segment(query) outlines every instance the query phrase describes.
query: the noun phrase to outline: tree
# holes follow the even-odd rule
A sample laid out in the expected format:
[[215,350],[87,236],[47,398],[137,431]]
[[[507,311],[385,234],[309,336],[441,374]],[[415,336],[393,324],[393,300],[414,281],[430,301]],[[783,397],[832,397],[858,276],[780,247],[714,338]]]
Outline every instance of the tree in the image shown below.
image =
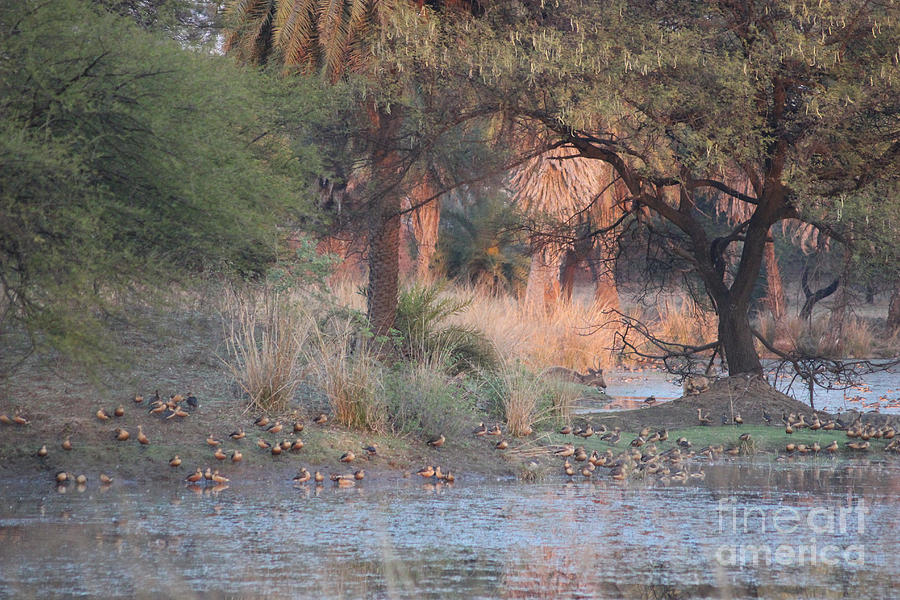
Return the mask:
[[[548,5],[527,2],[491,7],[483,19],[467,23],[447,20],[406,64],[435,66],[456,88],[472,87],[473,95],[513,118],[532,123],[582,156],[610,164],[627,192],[622,208],[657,232],[676,272],[683,262],[702,283],[718,315],[718,339],[694,346],[694,350],[722,349],[730,374],[762,371],[748,314],[772,226],[791,218],[811,223],[841,243],[859,243],[858,233],[848,237],[843,215],[852,207],[883,215],[887,198],[896,194],[900,160],[900,75],[897,71],[900,7],[892,3],[846,3],[760,0],[652,1],[610,2],[592,0]],[[727,231],[719,231],[708,214],[698,209],[699,197],[710,193],[723,194],[748,206],[749,217]],[[750,182],[750,194],[733,187],[735,174]],[[738,258],[730,269],[725,256],[733,248]]]
[[236,69],[223,58],[185,50],[179,43],[141,30],[130,21],[81,0],[9,3],[0,8],[0,325],[7,334],[25,333],[36,348],[54,348],[90,362],[104,357],[101,336],[111,317],[128,318],[127,302],[163,297],[170,284],[205,271],[252,276],[263,272],[277,254],[278,225],[301,214],[303,193],[284,172],[296,170],[295,158],[274,135],[258,139],[268,108],[256,93],[261,79]]
[[[404,85],[404,78],[395,64],[373,61],[374,47],[391,45],[383,30],[384,22],[406,4],[357,0],[342,2],[287,0],[245,0],[232,2],[229,7],[229,30],[225,48],[241,61],[260,65],[275,61],[287,73],[318,74],[331,83],[354,78],[363,85],[358,107],[367,117],[368,127],[354,134],[344,150],[344,159],[363,149],[368,156],[365,176],[368,181],[366,198],[356,200],[357,212],[367,223],[367,247],[369,271],[366,311],[376,336],[388,334],[395,320],[399,287],[399,250],[404,177],[414,162],[419,161],[424,146],[433,145],[439,134],[421,144],[428,115],[410,113],[427,110],[421,107],[413,108],[404,98],[415,98],[416,90]],[[475,10],[476,3],[462,0],[447,4],[450,9]],[[405,12],[415,22],[417,14]]]

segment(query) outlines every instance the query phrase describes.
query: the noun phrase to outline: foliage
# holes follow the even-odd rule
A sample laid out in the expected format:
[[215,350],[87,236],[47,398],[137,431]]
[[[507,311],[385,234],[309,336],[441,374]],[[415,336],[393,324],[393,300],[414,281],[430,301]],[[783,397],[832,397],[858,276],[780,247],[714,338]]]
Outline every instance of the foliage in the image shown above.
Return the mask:
[[441,221],[441,233],[438,244],[438,260],[447,277],[484,287],[493,291],[514,291],[522,285],[527,276],[528,262],[527,249],[520,239],[517,230],[521,224],[516,211],[500,198],[488,197],[463,208],[444,210]]
[[478,369],[494,369],[498,363],[497,354],[492,344],[481,331],[474,327],[444,323],[447,319],[462,312],[469,302],[442,293],[441,287],[414,285],[400,293],[395,329],[398,333],[397,341],[402,352],[414,361],[438,363],[445,371],[451,374]]
[[304,210],[306,168],[276,131],[264,136],[268,107],[257,90],[267,88],[261,75],[238,70],[225,59],[186,50],[177,43],[143,31],[127,19],[102,11],[85,0],[4,3],[0,9],[0,222],[0,281],[3,291],[0,327],[25,330],[37,346],[55,348],[90,362],[104,357],[100,344],[108,315],[123,306],[114,299],[162,299],[156,286],[167,286],[185,274],[211,271],[251,275],[262,272],[275,255],[279,224]]
[[[774,2],[763,0],[736,3],[711,0],[700,2],[600,1],[544,3],[516,2],[491,5],[481,19],[435,18],[435,26],[410,30],[410,16],[397,14],[385,35],[396,41],[382,47],[382,58],[427,81],[437,73],[464,97],[475,98],[517,124],[530,124],[535,139],[562,143],[575,154],[610,164],[626,193],[620,208],[651,228],[670,265],[698,274],[719,315],[718,338],[732,373],[761,370],[747,316],[770,228],[788,218],[806,220],[841,242],[864,251],[859,226],[845,222],[850,207],[865,208],[870,221],[889,214],[900,169],[900,98],[897,65],[900,60],[900,8],[894,3]],[[721,194],[745,205],[747,218],[725,233],[701,206],[703,194]]]
[[469,434],[474,418],[474,395],[461,384],[460,380],[448,381],[443,369],[428,363],[401,363],[385,375],[385,400],[392,429],[397,434],[423,434],[430,437],[442,434],[452,439],[461,439]]

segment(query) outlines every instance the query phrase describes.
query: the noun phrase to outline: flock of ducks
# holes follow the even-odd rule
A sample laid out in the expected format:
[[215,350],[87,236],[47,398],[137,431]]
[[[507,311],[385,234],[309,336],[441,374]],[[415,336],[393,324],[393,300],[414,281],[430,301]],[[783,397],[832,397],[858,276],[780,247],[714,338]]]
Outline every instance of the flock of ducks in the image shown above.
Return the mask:
[[[822,422],[817,414],[813,414],[811,421],[807,423],[805,415],[792,413],[788,415],[783,412],[781,419],[785,427],[785,433],[790,435],[799,430],[807,428],[811,431],[845,431],[846,435],[851,441],[845,442],[845,447],[852,451],[867,451],[871,446],[870,440],[877,439],[890,440],[884,447],[884,452],[891,452],[900,453],[900,438],[896,438],[897,433],[894,427],[886,424],[879,427],[862,423],[862,415],[858,415],[854,421],[848,425],[838,420],[832,419]],[[798,452],[802,454],[823,452],[834,453],[840,449],[837,440],[833,440],[823,448],[818,441],[809,444],[795,443],[791,442],[787,443],[785,448],[788,453]]]

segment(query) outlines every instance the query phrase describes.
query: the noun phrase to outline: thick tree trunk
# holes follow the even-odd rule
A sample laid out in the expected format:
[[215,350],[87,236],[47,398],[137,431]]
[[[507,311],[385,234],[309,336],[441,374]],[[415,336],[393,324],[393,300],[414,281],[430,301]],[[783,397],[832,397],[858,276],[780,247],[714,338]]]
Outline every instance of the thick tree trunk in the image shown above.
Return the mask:
[[887,318],[887,328],[893,333],[900,330],[900,283],[895,285],[895,286],[891,296],[889,306]]
[[372,161],[375,172],[376,190],[369,217],[368,261],[369,265],[369,277],[367,297],[367,315],[376,336],[388,335],[393,325],[396,317],[399,288],[399,252],[402,200],[402,195],[397,189],[387,189],[389,183],[397,183],[399,159],[393,148],[394,139],[401,123],[401,116],[396,112],[389,114],[373,110],[371,114],[374,127],[374,147],[372,151]]
[[784,288],[777,259],[773,242],[767,242],[764,257],[767,281],[767,292],[766,303],[771,313],[776,324],[783,318],[786,312],[786,302]]
[[562,301],[567,303],[571,302],[574,288],[574,282],[577,269],[580,262],[580,257],[571,249],[566,251],[563,258],[560,276],[560,297]]
[[729,376],[744,373],[762,373],[762,368],[755,345],[754,337],[751,331],[749,320],[749,304],[735,304],[724,299],[718,305],[718,333],[728,367]]

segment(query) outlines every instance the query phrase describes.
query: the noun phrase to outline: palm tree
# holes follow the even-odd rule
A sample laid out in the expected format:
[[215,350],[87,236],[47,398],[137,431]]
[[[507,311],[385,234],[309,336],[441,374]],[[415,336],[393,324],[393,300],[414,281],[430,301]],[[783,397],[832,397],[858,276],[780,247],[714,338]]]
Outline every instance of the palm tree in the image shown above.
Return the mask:
[[[363,71],[367,60],[369,35],[379,24],[379,8],[387,5],[371,0],[235,0],[229,5],[227,13],[231,28],[226,37],[225,49],[243,62],[260,65],[276,60],[287,72],[318,73],[328,81],[335,82],[350,73]],[[390,329],[395,319],[399,284],[399,261],[401,192],[393,190],[376,194],[367,211],[369,280],[367,314],[377,335],[385,335]],[[364,107],[369,118],[369,159],[372,176],[385,180],[381,183],[396,184],[400,162],[392,143],[398,134],[403,117],[397,109],[390,112],[368,100]],[[390,185],[375,185],[376,189],[389,189]]]
[[[618,199],[612,180],[611,168],[598,162],[574,156],[563,148],[543,153],[523,163],[512,175],[510,180],[514,201],[533,217],[550,216],[555,223],[562,224],[562,231],[566,236],[579,238],[581,234],[595,228],[608,226],[615,221],[615,209]],[[585,238],[583,242],[570,243],[562,242],[557,238],[534,235],[532,239],[532,260],[526,290],[526,304],[543,308],[561,297],[570,300],[575,270],[578,264],[586,258],[593,248],[592,240]],[[618,295],[611,265],[612,255],[602,243],[599,249],[602,268],[595,272],[595,300],[608,302],[615,307],[619,306]]]

